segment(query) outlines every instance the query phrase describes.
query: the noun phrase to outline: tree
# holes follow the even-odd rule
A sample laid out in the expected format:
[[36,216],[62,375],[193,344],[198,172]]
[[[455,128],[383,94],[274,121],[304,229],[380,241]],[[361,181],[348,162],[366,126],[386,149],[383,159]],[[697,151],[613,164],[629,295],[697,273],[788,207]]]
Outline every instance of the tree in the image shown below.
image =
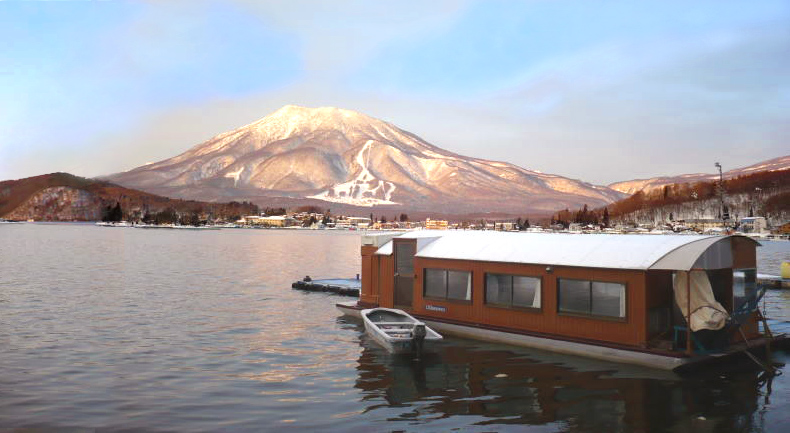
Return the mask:
[[284,215],[287,213],[285,208],[280,207],[278,208],[272,208],[266,207],[268,208],[265,208],[263,213],[268,216],[279,216]]
[[408,215],[404,213],[401,213],[399,217],[399,221],[401,222],[405,222],[408,221]]
[[[603,211],[602,222],[605,228],[606,227],[610,227],[610,218],[608,210],[609,209],[605,207]],[[670,220],[671,218],[671,213],[670,215]]]
[[178,220],[178,216],[173,208],[168,208],[164,210],[155,214],[154,216],[154,220],[156,224],[170,224],[174,223]]
[[523,226],[524,229],[529,229],[531,225],[529,219],[525,218],[525,220]]
[[317,223],[317,220],[315,216],[311,214],[310,218],[304,220],[303,225],[303,227],[310,227]]
[[116,205],[113,207],[108,205],[103,212],[102,221],[109,222],[118,222],[123,220],[123,213],[119,202],[116,202]]

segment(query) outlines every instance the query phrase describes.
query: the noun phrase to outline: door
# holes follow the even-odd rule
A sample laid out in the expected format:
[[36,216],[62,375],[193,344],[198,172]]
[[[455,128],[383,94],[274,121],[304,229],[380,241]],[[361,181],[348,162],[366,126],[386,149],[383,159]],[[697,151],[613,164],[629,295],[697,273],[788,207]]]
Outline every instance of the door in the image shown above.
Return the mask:
[[395,251],[394,298],[394,307],[404,309],[412,309],[414,282],[415,278],[414,269],[414,257],[416,248],[415,241],[394,242]]

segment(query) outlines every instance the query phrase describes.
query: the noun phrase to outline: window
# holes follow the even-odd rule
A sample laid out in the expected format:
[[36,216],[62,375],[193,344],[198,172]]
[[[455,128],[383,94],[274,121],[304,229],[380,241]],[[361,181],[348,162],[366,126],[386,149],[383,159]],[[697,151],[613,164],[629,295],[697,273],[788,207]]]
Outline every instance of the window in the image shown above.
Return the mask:
[[443,298],[453,300],[471,301],[471,272],[465,271],[446,270],[438,269],[425,269],[425,277],[424,296],[434,298]]
[[540,308],[541,304],[541,278],[502,274],[494,274],[486,273],[486,303],[493,305],[511,307]]
[[749,296],[753,293],[756,288],[756,269],[737,269],[733,271],[733,295],[737,298],[741,298]]
[[559,294],[559,312],[621,318],[625,318],[625,284],[618,283],[565,279],[559,278],[558,282]]
[[413,268],[413,261],[416,247],[414,243],[399,242],[395,242],[396,258],[396,273],[402,276],[413,276],[414,273]]
[[734,308],[736,309],[742,306],[750,297],[754,296],[756,289],[757,291],[756,278],[756,269],[735,269],[733,272],[733,286]]

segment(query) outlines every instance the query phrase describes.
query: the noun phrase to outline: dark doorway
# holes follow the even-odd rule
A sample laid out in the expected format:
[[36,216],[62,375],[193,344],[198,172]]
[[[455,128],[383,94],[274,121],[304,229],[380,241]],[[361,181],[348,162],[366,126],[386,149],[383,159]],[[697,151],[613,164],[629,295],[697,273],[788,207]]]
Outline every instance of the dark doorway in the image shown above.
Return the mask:
[[416,250],[416,246],[414,241],[407,241],[403,242],[394,242],[395,256],[394,307],[404,309],[412,309],[414,281],[415,277],[414,270],[414,257]]

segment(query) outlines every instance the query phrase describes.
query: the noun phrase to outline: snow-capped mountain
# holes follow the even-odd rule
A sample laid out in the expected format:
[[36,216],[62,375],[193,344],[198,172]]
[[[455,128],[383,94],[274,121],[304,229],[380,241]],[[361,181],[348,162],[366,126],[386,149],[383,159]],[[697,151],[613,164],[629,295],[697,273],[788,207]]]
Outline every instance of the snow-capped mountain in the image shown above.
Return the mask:
[[432,145],[418,137],[391,124],[354,111],[328,107],[310,108],[289,105],[253,123],[219,135],[175,157],[110,176],[111,180],[122,185],[172,197],[207,200],[230,199],[265,201],[263,197],[284,197],[325,201],[357,206],[397,205],[405,209],[430,210],[451,213],[489,211],[511,212],[550,211],[565,207],[576,208],[586,204],[594,207],[622,198],[624,194],[603,186],[596,186],[581,181],[525,169],[511,164],[457,155]]
[[[648,191],[668,185],[675,184],[717,180],[719,177],[719,173],[695,173],[673,176],[658,177],[647,179],[640,179],[618,182],[610,184],[609,188],[631,195],[641,190]],[[723,178],[728,179],[751,174],[762,171],[774,171],[790,169],[790,155],[780,157],[760,162],[746,167],[733,169],[723,173]]]

